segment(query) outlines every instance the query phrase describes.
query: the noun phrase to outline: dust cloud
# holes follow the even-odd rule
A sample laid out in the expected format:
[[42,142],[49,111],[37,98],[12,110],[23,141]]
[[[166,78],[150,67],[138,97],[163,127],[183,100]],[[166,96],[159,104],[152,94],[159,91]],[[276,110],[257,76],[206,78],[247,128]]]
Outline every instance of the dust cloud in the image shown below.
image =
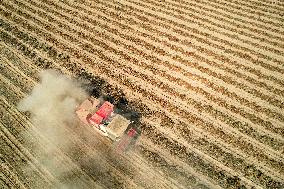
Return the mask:
[[[69,162],[64,162],[63,156],[67,157],[72,151],[78,151],[73,148],[70,130],[78,124],[78,120],[76,117],[75,112],[76,108],[88,95],[81,86],[79,82],[69,78],[68,77],[53,70],[46,70],[40,73],[40,82],[36,85],[34,87],[29,95],[19,102],[18,109],[21,111],[30,113],[33,126],[23,134],[28,144],[33,144],[32,146],[33,150],[36,155],[36,159],[40,165],[46,169],[56,181],[55,188],[68,188],[78,185],[76,188],[82,188],[79,186],[83,186],[84,179],[71,176],[75,172],[76,166],[66,165]],[[34,141],[31,136],[40,136],[39,141]],[[30,167],[25,165],[22,170],[29,171]],[[59,153],[62,154],[60,159],[54,155]]]
[[[62,74],[53,70],[48,70],[40,73],[40,82],[34,87],[29,95],[19,102],[18,107],[19,111],[29,112],[33,126],[28,130],[23,135],[27,142],[27,145],[32,145],[32,150],[38,164],[49,172],[55,181],[55,188],[74,188],[78,189],[83,188],[101,188],[102,185],[106,188],[113,188],[113,183],[119,186],[124,184],[109,175],[109,161],[124,172],[131,172],[134,174],[134,170],[130,171],[129,162],[121,158],[121,155],[116,153],[115,144],[105,143],[107,140],[101,140],[100,136],[96,135],[90,131],[90,127],[83,127],[78,123],[80,122],[75,113],[77,106],[86,98],[90,95],[90,90],[96,83],[88,83],[88,81],[80,79],[80,81],[71,79]],[[24,172],[32,172],[31,166],[23,166]],[[102,100],[108,100],[102,96],[97,97]],[[34,140],[34,136],[39,139]],[[131,116],[133,112],[128,115]]]
[[87,97],[86,92],[80,87],[80,83],[65,76],[53,70],[47,70],[40,73],[40,83],[34,87],[30,95],[25,98],[19,103],[18,107],[20,111],[28,111],[31,113],[33,122],[36,126],[45,130],[45,132],[49,133],[48,129],[52,129],[61,125],[73,125],[75,118],[75,111],[76,107],[81,101]]

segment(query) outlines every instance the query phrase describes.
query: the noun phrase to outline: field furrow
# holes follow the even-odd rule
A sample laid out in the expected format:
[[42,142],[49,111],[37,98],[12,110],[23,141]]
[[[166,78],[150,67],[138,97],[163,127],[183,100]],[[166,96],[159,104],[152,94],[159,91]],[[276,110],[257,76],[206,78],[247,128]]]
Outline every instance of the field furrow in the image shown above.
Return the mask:
[[[217,188],[264,188],[279,189],[284,188],[284,59],[284,32],[283,5],[281,1],[259,0],[242,1],[198,0],[194,1],[174,0],[157,1],[151,0],[124,0],[119,2],[111,0],[68,0],[64,1],[50,0],[1,0],[0,5],[0,156],[0,188],[155,188]],[[138,112],[141,116],[134,122],[139,132],[139,138],[129,151],[120,154],[116,149],[117,143],[101,135],[92,128],[82,124],[67,111],[72,111],[72,104],[66,109],[61,109],[61,101],[53,109],[51,90],[41,94],[46,100],[40,101],[39,97],[31,99],[38,91],[33,90],[41,81],[43,72],[48,69],[56,70],[70,78],[78,79],[84,90],[95,96],[106,95],[115,102],[125,101],[122,111]],[[32,108],[31,112],[20,112],[37,101],[41,103]],[[22,105],[21,99],[29,96],[30,100]],[[49,112],[33,112],[37,109],[41,111],[49,108]],[[67,86],[56,86],[57,90]]]

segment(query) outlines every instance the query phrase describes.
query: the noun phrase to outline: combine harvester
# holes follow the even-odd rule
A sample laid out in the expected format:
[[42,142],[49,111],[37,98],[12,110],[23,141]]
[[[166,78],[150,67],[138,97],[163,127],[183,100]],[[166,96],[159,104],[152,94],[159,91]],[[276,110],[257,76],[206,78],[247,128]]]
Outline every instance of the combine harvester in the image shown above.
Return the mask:
[[92,127],[102,135],[107,137],[116,143],[116,150],[119,152],[124,152],[127,150],[137,137],[137,132],[135,128],[131,128],[127,130],[128,126],[132,122],[119,114],[114,113],[114,105],[107,101],[103,101],[93,97],[89,97],[89,98],[82,102],[82,104],[77,108],[76,113],[78,117],[84,124]]

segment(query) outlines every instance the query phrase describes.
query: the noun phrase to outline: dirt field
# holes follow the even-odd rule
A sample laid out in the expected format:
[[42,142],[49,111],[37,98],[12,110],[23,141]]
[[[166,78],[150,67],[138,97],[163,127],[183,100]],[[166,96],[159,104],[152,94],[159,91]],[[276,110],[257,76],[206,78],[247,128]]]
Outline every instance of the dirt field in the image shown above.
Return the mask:
[[[0,188],[171,188],[266,188],[277,189],[284,188],[284,4],[281,0],[245,1],[197,0],[193,1],[173,0],[156,1],[152,0],[125,0],[121,1],[103,0],[0,0],[0,110],[1,146],[0,153],[1,167]],[[96,93],[105,93],[117,98],[125,98],[132,110],[141,113],[141,135],[134,148],[124,155],[114,152],[112,142],[99,135],[91,128],[78,124],[74,127],[62,126],[64,144],[68,142],[68,150],[60,143],[49,149],[54,141],[46,137],[31,120],[31,115],[27,112],[20,112],[17,107],[19,101],[28,95],[39,81],[39,72],[46,69],[55,69],[72,78],[89,80],[96,89]]]

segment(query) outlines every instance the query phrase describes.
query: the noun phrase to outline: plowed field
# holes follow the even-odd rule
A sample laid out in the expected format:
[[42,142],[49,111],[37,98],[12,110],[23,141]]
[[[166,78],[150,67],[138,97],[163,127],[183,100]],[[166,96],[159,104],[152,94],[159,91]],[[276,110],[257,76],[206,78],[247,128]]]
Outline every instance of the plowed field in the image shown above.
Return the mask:
[[[245,1],[197,0],[192,1],[174,0],[124,0],[120,1],[106,0],[0,0],[0,122],[1,150],[0,188],[175,188],[269,188],[277,189],[284,188],[284,3],[280,0],[249,0]],[[141,113],[141,135],[133,149],[124,154],[116,154],[113,150],[111,142],[98,134],[91,128],[80,125],[73,128],[62,127],[71,150],[66,151],[59,146],[50,154],[47,148],[52,141],[41,135],[31,120],[29,113],[19,111],[17,107],[18,102],[28,95],[39,81],[39,72],[46,69],[55,69],[70,77],[88,79],[100,90],[106,91],[113,96],[126,98],[133,110]],[[48,156],[52,165],[39,161],[42,156]]]

